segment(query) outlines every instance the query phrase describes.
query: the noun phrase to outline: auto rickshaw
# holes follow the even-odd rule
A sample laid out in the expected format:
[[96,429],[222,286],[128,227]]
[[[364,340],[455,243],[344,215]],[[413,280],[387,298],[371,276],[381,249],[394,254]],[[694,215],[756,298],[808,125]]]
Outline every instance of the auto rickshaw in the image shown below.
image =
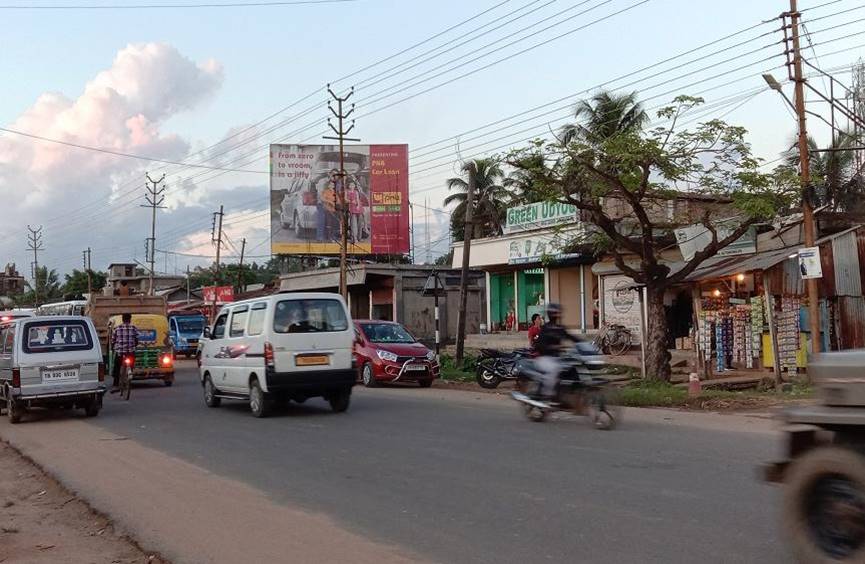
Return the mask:
[[[139,336],[139,344],[136,350],[132,375],[132,380],[161,379],[167,387],[174,383],[174,365],[175,357],[173,345],[169,332],[169,324],[166,316],[154,314],[133,314],[131,323],[137,328]],[[121,315],[111,316],[108,323],[109,335],[108,351],[109,373],[113,374],[113,366],[115,358],[110,336],[118,325],[123,324]]]

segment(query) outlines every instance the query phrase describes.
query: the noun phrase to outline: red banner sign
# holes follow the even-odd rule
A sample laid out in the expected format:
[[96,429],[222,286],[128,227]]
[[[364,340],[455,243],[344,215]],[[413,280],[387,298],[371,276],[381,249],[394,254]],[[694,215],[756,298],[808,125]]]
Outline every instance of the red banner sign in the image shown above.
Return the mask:
[[211,286],[202,288],[202,296],[204,304],[213,304],[215,299],[217,304],[222,304],[234,302],[233,287],[231,286],[223,286],[215,287]]
[[373,254],[400,254],[409,252],[409,226],[408,175],[408,157],[406,145],[370,145],[370,164],[371,223],[372,229],[371,248]]

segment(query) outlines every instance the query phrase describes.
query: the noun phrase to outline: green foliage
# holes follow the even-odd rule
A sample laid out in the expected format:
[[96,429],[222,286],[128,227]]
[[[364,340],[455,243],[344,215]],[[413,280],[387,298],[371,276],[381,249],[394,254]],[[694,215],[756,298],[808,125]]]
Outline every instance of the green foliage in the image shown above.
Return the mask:
[[279,274],[279,268],[275,260],[265,264],[254,263],[242,266],[242,270],[237,263],[222,264],[218,278],[213,269],[198,267],[190,273],[190,285],[194,288],[217,285],[234,286],[238,285],[238,275],[240,272],[243,285],[264,284],[273,281]]
[[477,362],[477,357],[469,354],[464,355],[463,362],[460,366],[457,366],[453,357],[447,354],[441,354],[440,359],[440,375],[443,380],[465,382],[475,381],[475,369]]
[[49,270],[46,266],[41,266],[35,271],[36,277],[35,283],[29,280],[25,282],[26,288],[25,292],[21,295],[17,297],[16,302],[23,305],[34,305],[37,301],[37,293],[34,289],[38,290],[38,303],[44,303],[52,301],[57,301],[63,297],[58,273],[54,269]]
[[504,174],[500,164],[494,159],[487,158],[467,161],[462,165],[462,176],[446,179],[446,186],[452,193],[444,199],[444,206],[456,204],[452,211],[450,228],[454,240],[460,241],[464,239],[465,217],[467,202],[468,180],[473,176],[475,185],[473,208],[473,238],[481,238],[501,234],[506,210],[510,198],[507,189],[503,186]]
[[[70,273],[64,275],[65,281],[61,289],[64,300],[81,299],[88,290],[88,283],[87,272],[75,269]],[[107,272],[91,271],[91,287],[94,292],[99,292],[107,284]]]

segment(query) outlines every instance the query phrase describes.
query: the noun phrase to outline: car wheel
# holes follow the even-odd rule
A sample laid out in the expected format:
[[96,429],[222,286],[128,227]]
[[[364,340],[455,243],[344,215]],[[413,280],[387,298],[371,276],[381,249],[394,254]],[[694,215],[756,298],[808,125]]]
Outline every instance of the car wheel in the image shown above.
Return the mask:
[[862,562],[865,557],[865,457],[851,449],[836,447],[820,447],[804,454],[790,466],[784,493],[784,527],[793,546],[794,553],[801,562],[818,563],[847,563]]
[[269,412],[269,402],[257,379],[252,379],[250,384],[249,401],[250,408],[253,416],[260,418],[266,417]]
[[207,406],[213,408],[219,407],[221,403],[221,399],[216,395],[217,391],[212,382],[210,375],[209,374],[205,376],[204,389],[204,401]]
[[101,409],[101,401],[97,398],[96,398],[89,401],[84,410],[86,417],[96,417],[99,413]]
[[378,381],[375,379],[372,365],[368,362],[364,364],[362,371],[362,381],[365,387],[373,388],[378,386]]
[[10,423],[15,424],[20,423],[23,415],[23,407],[15,400],[10,396],[7,401],[7,405],[6,407],[7,413]]
[[428,388],[432,386],[433,380],[431,379],[422,379],[424,380],[419,380],[418,383],[421,388]]
[[349,408],[351,394],[351,390],[349,389],[333,393],[327,398],[333,411],[337,413],[345,412]]
[[299,216],[298,212],[296,210],[293,215],[293,227],[295,234],[297,238],[302,238],[303,233],[303,229],[300,223]]

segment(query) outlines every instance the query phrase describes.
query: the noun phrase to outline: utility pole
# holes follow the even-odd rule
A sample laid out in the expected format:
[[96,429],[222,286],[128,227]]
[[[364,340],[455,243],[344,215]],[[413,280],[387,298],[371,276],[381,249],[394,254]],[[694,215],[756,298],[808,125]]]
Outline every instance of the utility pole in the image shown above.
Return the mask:
[[34,259],[32,264],[34,283],[34,305],[39,305],[39,295],[38,280],[39,273],[38,252],[44,250],[45,250],[42,244],[42,225],[35,229],[28,226],[28,250],[33,252]]
[[222,232],[224,212],[224,208],[221,204],[219,211],[213,213],[213,224],[212,241],[216,243],[216,259],[213,283],[212,319],[216,318],[217,294],[217,290],[220,273],[220,258],[222,243]]
[[328,100],[328,108],[337,120],[338,126],[334,126],[328,117],[328,124],[337,136],[324,136],[325,139],[337,140],[339,144],[340,162],[338,191],[339,195],[339,203],[338,207],[341,227],[340,250],[339,292],[344,299],[348,299],[347,282],[348,221],[348,214],[349,210],[346,204],[345,192],[346,188],[346,175],[344,159],[344,141],[360,141],[360,139],[348,138],[348,134],[355,127],[354,120],[346,130],[344,124],[355,108],[354,103],[349,111],[344,113],[344,104],[354,93],[353,86],[346,96],[340,97],[332,90],[328,83],[327,88],[328,92],[337,105],[336,111]]
[[89,300],[92,293],[92,288],[91,265],[91,248],[89,247],[82,252],[83,256],[83,263],[87,276],[88,296]]
[[243,268],[244,258],[246,243],[246,238],[242,238],[241,243],[241,247],[240,258],[238,266],[237,282],[238,292],[244,292],[243,275]]
[[[790,0],[790,21],[792,40],[793,67],[795,86],[795,95],[794,99],[796,112],[798,119],[798,145],[800,161],[800,178],[802,190],[802,204],[805,247],[811,247],[815,246],[815,230],[813,210],[809,195],[810,189],[810,159],[806,123],[806,113],[804,92],[805,80],[803,73],[799,36],[800,14],[797,8],[797,0]],[[808,300],[809,323],[812,340],[811,348],[812,354],[818,354],[821,349],[821,343],[818,288],[816,279],[806,279],[806,285]]]
[[187,306],[189,305],[191,300],[190,275],[190,268],[187,264],[186,271],[186,302]]
[[148,255],[146,259],[150,266],[149,285],[148,294],[153,296],[154,290],[154,283],[156,240],[155,236],[156,220],[156,212],[157,208],[165,208],[161,205],[164,201],[163,194],[165,190],[164,186],[160,186],[165,177],[164,173],[159,180],[153,180],[146,172],[146,190],[145,199],[147,204],[139,207],[150,207],[152,211],[151,231],[151,235],[148,241]]
[[473,216],[475,181],[475,175],[476,171],[473,163],[468,163],[464,168],[469,174],[464,225],[464,234],[461,277],[460,282],[460,291],[456,348],[456,362],[459,367],[463,360],[465,334],[468,285],[468,277],[471,240],[473,233]]

